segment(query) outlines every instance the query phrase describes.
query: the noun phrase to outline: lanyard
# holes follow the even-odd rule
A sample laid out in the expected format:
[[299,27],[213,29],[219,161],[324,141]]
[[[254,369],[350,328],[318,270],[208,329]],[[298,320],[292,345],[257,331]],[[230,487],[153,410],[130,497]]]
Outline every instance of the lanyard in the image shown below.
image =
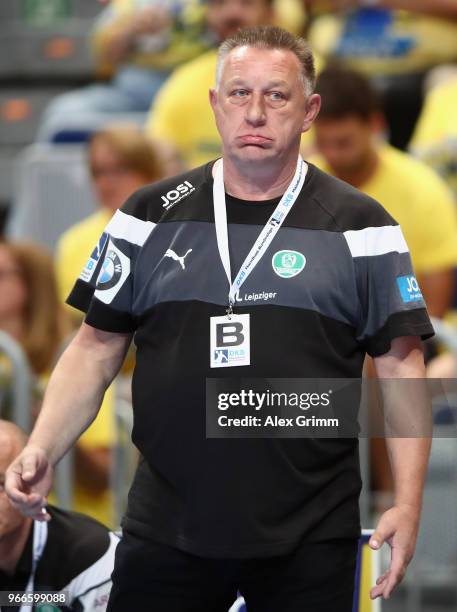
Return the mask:
[[214,212],[216,235],[219,252],[229,284],[228,304],[227,313],[228,317],[232,314],[236,296],[243,284],[265,253],[295,202],[301,190],[305,180],[308,168],[301,156],[299,156],[295,173],[292,180],[277,206],[265,225],[241,266],[232,284],[228,239],[228,230],[223,172],[223,159],[218,160],[215,164],[213,194]]
[[[31,573],[29,577],[25,591],[27,593],[32,593],[34,589],[34,580],[36,569],[44,550],[47,541],[48,531],[48,522],[34,521],[33,526],[33,542],[32,565]],[[32,605],[22,605],[19,612],[32,612]]]

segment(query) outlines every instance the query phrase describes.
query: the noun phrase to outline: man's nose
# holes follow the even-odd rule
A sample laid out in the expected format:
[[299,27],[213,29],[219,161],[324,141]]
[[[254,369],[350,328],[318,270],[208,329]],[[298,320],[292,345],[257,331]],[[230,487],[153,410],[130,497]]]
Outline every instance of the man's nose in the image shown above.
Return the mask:
[[246,119],[249,124],[256,126],[260,125],[264,125],[266,121],[266,111],[264,98],[262,94],[257,94],[253,93],[247,107],[246,114]]

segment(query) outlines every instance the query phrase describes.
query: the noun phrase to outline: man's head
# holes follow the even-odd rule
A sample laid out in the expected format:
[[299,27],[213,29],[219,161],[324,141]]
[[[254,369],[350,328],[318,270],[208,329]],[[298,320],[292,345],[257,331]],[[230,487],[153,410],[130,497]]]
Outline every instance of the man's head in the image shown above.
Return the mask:
[[218,41],[221,42],[236,32],[240,28],[264,25],[271,23],[273,18],[273,0],[208,0],[207,14],[206,18],[209,29],[214,33]]
[[354,71],[334,66],[328,68],[319,75],[316,85],[316,92],[320,94],[322,102],[321,110],[315,124],[315,135],[317,148],[335,173],[341,175],[346,175],[356,172],[366,164],[366,160],[370,158],[373,152],[375,135],[381,132],[383,127],[383,120],[378,99],[369,81],[362,75]]
[[26,522],[30,520],[13,508],[8,499],[4,489],[5,475],[8,466],[23,449],[27,441],[27,436],[21,429],[12,423],[4,420],[0,420],[0,542],[4,538],[20,528]]
[[210,92],[210,99],[223,145],[224,155],[243,163],[253,163],[288,159],[298,154],[301,134],[309,129],[319,110],[320,101],[319,96],[313,94],[315,75],[313,56],[308,44],[302,39],[280,28],[271,26],[260,26],[239,31],[220,45],[216,73],[216,88]]

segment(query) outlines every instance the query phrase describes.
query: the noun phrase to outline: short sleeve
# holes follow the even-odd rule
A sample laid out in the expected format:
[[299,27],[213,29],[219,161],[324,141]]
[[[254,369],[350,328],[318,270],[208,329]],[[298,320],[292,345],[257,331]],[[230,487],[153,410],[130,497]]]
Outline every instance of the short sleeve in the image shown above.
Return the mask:
[[135,215],[141,190],[129,199],[122,209],[117,211],[106,226],[66,301],[70,305],[85,313],[85,322],[94,327],[106,331],[122,333],[135,332],[136,322],[132,310],[135,267],[141,249],[155,226],[153,222],[143,220]]
[[357,325],[357,340],[371,357],[380,356],[388,351],[394,338],[402,336],[419,336],[424,340],[431,337],[434,333],[418,283],[414,273],[409,250],[399,225],[383,225],[344,233],[353,260],[355,277],[360,304]]

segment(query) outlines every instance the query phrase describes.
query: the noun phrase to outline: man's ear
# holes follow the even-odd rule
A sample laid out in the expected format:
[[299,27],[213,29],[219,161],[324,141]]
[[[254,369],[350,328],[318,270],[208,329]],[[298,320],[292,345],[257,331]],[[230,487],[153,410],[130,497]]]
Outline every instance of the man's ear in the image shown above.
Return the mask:
[[318,94],[313,94],[306,98],[306,112],[302,128],[302,132],[306,132],[310,129],[318,114],[320,110],[321,106],[321,96]]
[[209,91],[209,101],[211,106],[214,112],[217,105],[217,92],[215,89],[211,88]]

